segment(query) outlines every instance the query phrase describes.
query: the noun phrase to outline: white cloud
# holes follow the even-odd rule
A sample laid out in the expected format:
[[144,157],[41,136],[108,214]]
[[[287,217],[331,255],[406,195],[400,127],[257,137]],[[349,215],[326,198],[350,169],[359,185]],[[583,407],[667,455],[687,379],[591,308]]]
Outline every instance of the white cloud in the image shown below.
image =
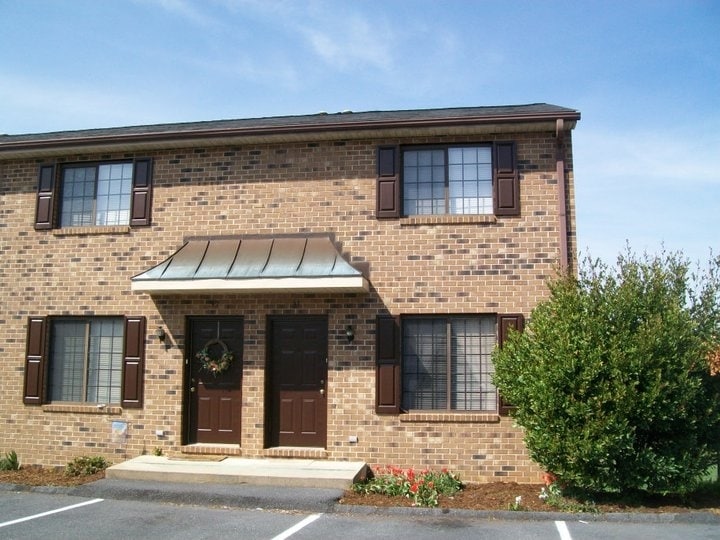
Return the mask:
[[197,8],[194,2],[190,0],[133,0],[136,2],[147,4],[154,4],[171,13],[185,19],[198,26],[205,27],[218,26],[220,21],[208,15],[205,10]]
[[325,63],[339,70],[356,70],[366,66],[386,72],[392,69],[394,64],[391,42],[393,35],[389,28],[379,28],[377,23],[370,24],[366,19],[356,14],[337,14],[333,16],[324,16],[297,26],[298,30],[311,46],[314,52],[323,59]]

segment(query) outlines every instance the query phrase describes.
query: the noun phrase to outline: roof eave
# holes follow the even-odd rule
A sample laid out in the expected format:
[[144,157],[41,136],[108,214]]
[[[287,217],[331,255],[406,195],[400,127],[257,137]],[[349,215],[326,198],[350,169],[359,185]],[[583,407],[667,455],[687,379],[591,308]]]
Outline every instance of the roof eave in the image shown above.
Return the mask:
[[573,130],[581,114],[575,111],[556,111],[544,113],[392,120],[306,124],[297,124],[200,129],[184,129],[137,133],[119,133],[78,137],[64,137],[5,142],[0,141],[0,159],[36,156],[41,157],[73,152],[88,152],[117,150],[132,151],[154,148],[179,148],[202,144],[213,145],[281,141],[305,139],[325,140],[393,136],[411,136],[415,134],[432,134],[451,129],[464,133],[482,133],[524,130],[554,130],[556,120],[563,119],[566,130]]

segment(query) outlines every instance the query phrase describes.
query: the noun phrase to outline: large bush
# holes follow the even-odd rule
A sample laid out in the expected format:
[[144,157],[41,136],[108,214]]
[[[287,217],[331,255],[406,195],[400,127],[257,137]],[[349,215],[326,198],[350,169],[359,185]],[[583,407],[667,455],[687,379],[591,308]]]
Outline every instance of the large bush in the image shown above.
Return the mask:
[[709,361],[720,349],[720,257],[710,262],[706,271],[692,275],[690,263],[678,253],[638,257],[628,250],[613,267],[586,258],[576,276],[561,276],[550,284],[551,297],[535,309],[523,335],[515,332],[494,355],[496,384],[504,398],[516,407],[513,413],[517,423],[525,429],[526,444],[532,459],[567,484],[586,489],[606,492],[636,490],[659,493],[689,491],[710,465],[717,463],[720,446],[720,388],[717,375],[711,375]]

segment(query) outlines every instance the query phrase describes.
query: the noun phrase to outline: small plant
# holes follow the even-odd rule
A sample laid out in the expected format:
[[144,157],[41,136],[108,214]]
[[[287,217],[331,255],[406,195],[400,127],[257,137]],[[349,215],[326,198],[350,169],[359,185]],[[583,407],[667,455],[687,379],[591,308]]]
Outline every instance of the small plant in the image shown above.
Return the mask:
[[552,483],[542,488],[538,498],[559,511],[576,513],[580,512],[587,513],[595,513],[600,512],[594,502],[589,500],[585,501],[581,501],[569,499],[563,496],[562,490],[557,483]]
[[76,458],[67,464],[65,470],[65,474],[69,476],[87,476],[106,469],[111,464],[101,456],[82,456]]
[[446,469],[439,471],[424,470],[418,473],[412,468],[405,470],[397,467],[389,466],[387,468],[379,470],[378,474],[364,482],[355,483],[352,487],[353,491],[360,494],[368,494],[375,493],[390,496],[399,496],[413,499],[413,506],[420,506],[437,507],[439,495],[452,495],[461,489],[462,485],[457,476]]
[[6,453],[4,458],[0,458],[0,470],[4,471],[19,470],[20,466],[16,452],[13,450]]
[[508,508],[512,511],[522,511],[525,509],[522,505],[522,496],[516,496],[514,502],[509,504]]
[[155,447],[153,451],[153,455],[156,456],[161,456],[163,455],[163,451],[162,447]]

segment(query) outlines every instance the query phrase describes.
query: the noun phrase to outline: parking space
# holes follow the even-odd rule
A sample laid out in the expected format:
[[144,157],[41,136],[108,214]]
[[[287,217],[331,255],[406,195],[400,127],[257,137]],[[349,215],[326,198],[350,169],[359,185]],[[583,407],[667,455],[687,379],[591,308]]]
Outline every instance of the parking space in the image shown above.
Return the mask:
[[579,540],[646,538],[665,540],[680,538],[689,540],[717,538],[718,524],[680,524],[663,522],[656,520],[645,523],[614,523],[606,521],[585,522],[571,519],[567,521],[482,519],[471,514],[450,513],[444,514],[415,512],[392,514],[334,513],[278,511],[170,504],[151,501],[107,500],[41,493],[0,492],[0,539],[26,539],[49,538],[64,540],[108,538],[139,538],[210,539],[222,537],[273,540],[314,540],[318,538],[434,539],[440,536],[451,539],[491,538],[495,540],[540,539]]

